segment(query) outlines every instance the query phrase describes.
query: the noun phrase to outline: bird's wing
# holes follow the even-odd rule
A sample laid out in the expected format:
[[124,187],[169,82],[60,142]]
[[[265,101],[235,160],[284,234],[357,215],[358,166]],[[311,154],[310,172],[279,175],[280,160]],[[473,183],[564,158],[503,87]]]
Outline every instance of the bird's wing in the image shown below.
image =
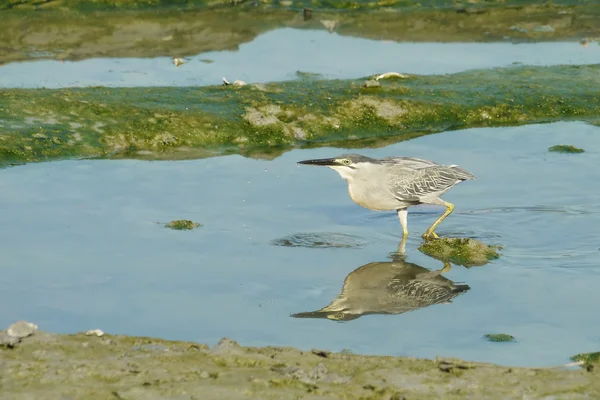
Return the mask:
[[433,166],[437,166],[441,165],[432,161],[418,158],[410,157],[386,157],[379,160],[385,164],[400,165],[406,168],[414,169],[418,169],[425,168]]
[[454,167],[449,167],[438,165],[415,169],[409,166],[409,167],[399,165],[388,174],[388,185],[392,194],[399,200],[410,201],[418,201],[425,195],[443,191],[455,185],[460,180],[471,179],[461,169]]

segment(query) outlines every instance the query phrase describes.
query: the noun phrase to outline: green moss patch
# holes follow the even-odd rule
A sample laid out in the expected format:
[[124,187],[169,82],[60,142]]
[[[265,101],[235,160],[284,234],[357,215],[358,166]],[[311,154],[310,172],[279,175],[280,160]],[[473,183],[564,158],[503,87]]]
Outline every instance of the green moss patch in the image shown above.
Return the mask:
[[548,151],[552,152],[565,153],[583,153],[585,150],[581,148],[578,148],[574,146],[570,145],[556,145],[549,148]]
[[489,341],[494,342],[511,342],[515,341],[515,339],[512,335],[501,333],[499,334],[485,334],[484,337],[485,338]]
[[175,230],[192,230],[198,227],[202,226],[202,224],[188,220],[175,220],[166,224],[165,227]]
[[585,364],[596,364],[600,362],[600,352],[593,352],[589,353],[583,353],[577,354],[569,358],[573,361],[580,361],[584,363]]
[[485,265],[491,260],[497,259],[500,255],[498,252],[500,246],[489,246],[477,240],[469,238],[439,238],[425,241],[417,250],[429,256],[445,262],[450,262],[456,265],[460,265],[468,267]]

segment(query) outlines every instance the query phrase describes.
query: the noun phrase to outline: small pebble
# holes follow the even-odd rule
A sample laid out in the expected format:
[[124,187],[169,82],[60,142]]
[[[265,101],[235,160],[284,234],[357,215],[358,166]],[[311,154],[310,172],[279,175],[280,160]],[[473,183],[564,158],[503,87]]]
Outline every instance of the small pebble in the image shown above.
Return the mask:
[[328,356],[332,353],[330,351],[315,349],[313,349],[311,350],[312,354],[325,358],[330,357]]
[[234,82],[230,82],[224,77],[222,78],[223,82],[223,85],[226,86],[230,85],[235,86],[245,86],[246,84],[246,82],[239,80],[235,80]]
[[200,375],[200,378],[203,379],[207,379],[211,376],[210,375],[207,371],[202,371]]
[[13,336],[8,335],[6,332],[0,332],[0,346],[5,346],[9,348],[13,348],[15,345],[19,343],[21,339]]
[[368,88],[372,88],[379,87],[382,85],[376,80],[368,80],[364,82],[363,87]]
[[9,336],[20,338],[24,338],[34,334],[38,329],[38,325],[25,321],[18,321],[9,326],[6,332]]

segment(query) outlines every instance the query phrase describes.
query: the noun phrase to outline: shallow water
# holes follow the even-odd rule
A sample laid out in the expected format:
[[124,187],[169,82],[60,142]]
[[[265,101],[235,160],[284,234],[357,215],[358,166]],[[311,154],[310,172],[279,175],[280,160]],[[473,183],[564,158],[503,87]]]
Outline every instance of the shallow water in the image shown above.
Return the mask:
[[188,58],[183,65],[176,67],[171,58],[97,58],[73,62],[67,61],[44,60],[10,63],[0,67],[0,87],[41,87],[52,88],[99,85],[110,87],[155,86],[197,86],[221,84],[224,76],[230,81],[241,80],[251,83],[289,80],[297,78],[296,71],[320,74],[327,79],[358,78],[391,71],[413,74],[436,74],[453,73],[472,69],[510,66],[516,63],[529,65],[588,64],[600,63],[600,46],[593,43],[585,48],[577,42],[503,43],[420,43],[380,41],[340,35],[320,30],[302,30],[286,28],[268,32],[259,36],[252,42],[240,45],[239,50],[202,53]]
[[[46,331],[71,332],[99,328],[107,332],[192,340],[212,344],[225,335],[245,345],[285,345],[376,354],[412,355],[422,357],[453,356],[512,365],[534,366],[560,364],[577,352],[596,351],[600,335],[596,321],[600,281],[598,174],[591,166],[600,163],[600,128],[578,122],[445,132],[381,148],[359,151],[368,156],[411,155],[462,166],[479,178],[459,185],[444,195],[457,209],[437,230],[442,235],[479,238],[489,244],[504,244],[501,258],[479,268],[454,267],[443,276],[471,288],[448,304],[435,305],[399,315],[369,315],[347,322],[289,317],[294,313],[319,310],[337,296],[347,275],[364,264],[388,260],[400,240],[400,226],[395,214],[371,212],[354,204],[348,197],[344,181],[332,170],[296,165],[299,160],[337,155],[344,150],[328,148],[292,151],[270,162],[234,156],[188,161],[152,162],[129,160],[66,161],[28,165],[0,170],[0,241],[3,255],[0,259],[0,327],[22,318],[33,321]],[[442,267],[441,263],[418,252],[420,235],[442,210],[421,206],[410,210],[406,260],[433,271]],[[271,241],[295,234],[320,232],[356,237],[357,247],[303,247],[275,246]],[[172,231],[159,224],[182,218],[200,221],[204,226],[192,231]],[[547,148],[560,142],[586,148],[585,154],[549,154]],[[517,343],[489,343],[481,337],[487,333],[507,333],[517,337]]]

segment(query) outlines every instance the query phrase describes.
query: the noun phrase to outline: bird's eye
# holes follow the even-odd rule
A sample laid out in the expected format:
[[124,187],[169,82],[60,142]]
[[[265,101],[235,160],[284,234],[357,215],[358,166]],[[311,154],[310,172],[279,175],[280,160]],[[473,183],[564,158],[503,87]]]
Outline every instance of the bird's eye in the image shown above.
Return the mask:
[[344,159],[343,161],[342,159],[342,163],[347,166],[349,166],[352,162],[352,161],[348,159]]

